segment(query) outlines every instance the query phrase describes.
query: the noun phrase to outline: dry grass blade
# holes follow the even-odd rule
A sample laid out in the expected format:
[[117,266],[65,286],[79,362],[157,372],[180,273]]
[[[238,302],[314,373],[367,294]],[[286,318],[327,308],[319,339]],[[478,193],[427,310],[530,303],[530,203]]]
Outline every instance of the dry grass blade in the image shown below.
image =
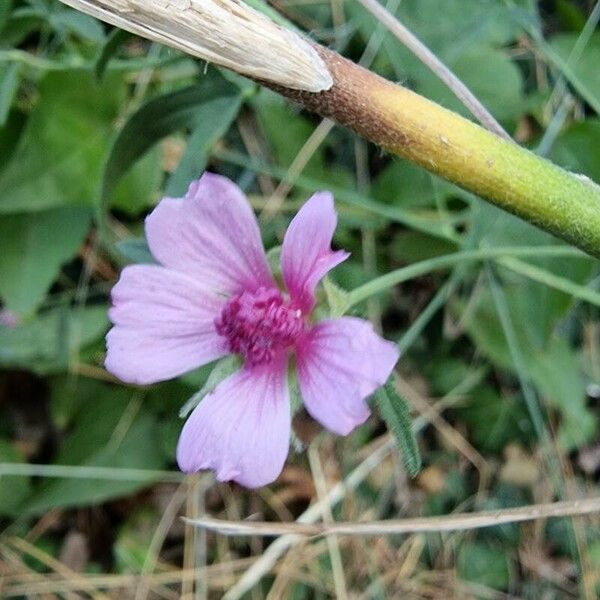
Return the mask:
[[131,32],[178,49],[203,59],[255,78],[265,80],[295,89],[317,92],[331,88],[332,79],[322,60],[308,42],[294,32],[284,29],[248,5],[230,0],[61,0],[67,5]]
[[193,521],[194,525],[227,535],[245,536],[250,535],[277,536],[290,534],[303,536],[342,535],[374,536],[429,532],[446,532],[476,529],[533,520],[559,517],[587,515],[600,512],[600,497],[586,499],[525,506],[516,508],[449,515],[450,516],[365,522],[342,522],[327,524],[253,522],[220,520],[206,517]]

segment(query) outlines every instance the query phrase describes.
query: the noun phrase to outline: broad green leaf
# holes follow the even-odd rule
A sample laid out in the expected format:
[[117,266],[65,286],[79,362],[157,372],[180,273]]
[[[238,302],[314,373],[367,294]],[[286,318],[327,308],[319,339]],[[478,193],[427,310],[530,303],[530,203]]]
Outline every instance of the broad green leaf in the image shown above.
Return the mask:
[[[581,446],[592,438],[598,426],[597,420],[586,404],[585,384],[576,355],[565,339],[554,333],[565,310],[565,305],[556,295],[553,302],[541,300],[539,294],[546,294],[544,286],[532,283],[529,291],[527,286],[509,288],[505,292],[511,319],[517,336],[517,342],[523,356],[528,375],[545,400],[561,414],[561,425],[559,429],[559,438],[565,449],[570,450]],[[488,292],[479,294],[478,303],[465,324],[467,331],[479,349],[501,368],[515,372],[515,367],[507,341],[493,301]]]
[[597,149],[600,138],[600,119],[596,118],[573,124],[562,133],[555,142],[550,153],[551,160],[573,172],[585,175],[597,183],[600,183],[600,154]]
[[20,16],[14,15],[10,15],[4,27],[0,32],[2,36],[1,41],[3,46],[18,46],[29,35],[44,26],[44,19],[38,16]]
[[65,7],[58,10],[52,11],[49,17],[49,22],[52,27],[58,31],[65,31],[73,34],[84,40],[99,44],[104,43],[105,37],[104,28],[98,20],[90,16],[76,10]]
[[4,127],[7,121],[13,100],[18,90],[19,82],[19,65],[15,63],[4,65],[0,65],[0,127]]
[[[315,126],[305,117],[297,113],[294,107],[269,91],[262,89],[253,102],[262,128],[271,146],[271,153],[275,162],[286,169],[290,167],[313,132]],[[336,147],[330,142],[336,134],[334,129],[327,142],[323,143],[313,152],[302,171],[303,176],[326,180],[330,185],[339,185],[351,189],[353,185],[352,176],[348,171],[340,166],[333,170],[328,168],[326,158],[327,146]]]
[[9,162],[18,144],[26,122],[26,117],[21,111],[11,110],[7,116],[7,120],[4,126],[0,127],[0,174]]
[[471,581],[495,590],[507,590],[509,583],[510,575],[508,559],[505,548],[483,542],[465,540],[461,545],[457,559],[457,569],[460,578],[466,581]]
[[528,361],[529,371],[534,382],[542,394],[561,414],[561,425],[558,432],[558,437],[562,447],[570,450],[581,447],[593,439],[598,429],[598,418],[587,406],[586,388],[577,356],[564,339],[555,338],[544,353],[537,356],[535,360]]
[[40,305],[63,264],[74,256],[84,239],[89,227],[92,215],[88,208],[59,208],[31,213],[0,215],[0,296],[9,310],[22,315],[32,312]]
[[236,94],[217,97],[202,103],[198,108],[196,119],[197,124],[188,139],[186,150],[177,168],[170,178],[166,190],[166,196],[180,197],[185,194],[191,181],[197,178],[204,171],[213,148],[217,141],[225,135],[240,110],[242,103],[242,97],[238,90]]
[[149,151],[140,159],[131,168],[119,181],[110,202],[111,208],[121,211],[130,216],[136,216],[157,204],[161,197],[160,189],[163,182],[163,171],[161,165],[161,156],[160,147],[156,146]]
[[409,162],[399,159],[394,160],[379,174],[373,183],[372,192],[373,198],[381,202],[408,207],[415,207],[430,206],[435,204],[435,193],[433,181],[434,176]]
[[198,125],[199,111],[204,104],[218,99],[229,98],[235,103],[239,102],[239,88],[226,80],[215,71],[211,71],[211,75],[204,77],[198,85],[160,96],[151,100],[145,104],[131,116],[120,131],[112,147],[105,167],[102,190],[102,197],[106,203],[112,195],[119,180],[132,166],[139,159],[155,144],[167,135],[180,130]]
[[118,477],[118,470],[123,468],[157,470],[165,466],[157,440],[157,429],[153,416],[134,404],[140,400],[132,396],[130,391],[112,386],[96,386],[88,399],[86,410],[81,413],[75,428],[66,440],[55,460],[54,464],[112,468],[117,473],[114,479],[83,478],[47,480],[23,508],[23,512],[30,514],[39,514],[55,508],[94,504],[116,497],[130,494],[154,481],[150,472],[147,481],[141,480],[132,481]]
[[476,46],[487,45],[498,47],[509,43],[520,33],[520,29],[503,2],[495,0],[444,0],[443,16],[440,12],[440,0],[407,0],[400,3],[396,12],[401,22],[435,51],[444,52],[446,56],[457,56]]
[[1,34],[8,20],[11,10],[12,10],[13,0],[4,0],[0,5],[0,32]]
[[39,87],[39,99],[30,116],[11,161],[0,173],[0,213],[34,211],[67,204],[92,205],[97,202],[100,176],[106,148],[113,122],[124,96],[124,83],[116,76],[108,78],[101,84],[97,83],[89,72],[75,70],[47,73]]
[[82,309],[72,308],[64,306],[47,311],[13,329],[0,327],[0,366],[27,368],[39,373],[46,373],[66,368],[70,358],[76,355],[80,349],[100,338],[106,330],[108,323],[106,306],[91,307]]
[[[31,492],[31,484],[28,478],[17,476],[7,476],[1,474],[2,469],[0,468],[0,515],[16,516],[20,513],[23,503]],[[23,463],[23,458],[8,440],[0,439],[0,463]]]
[[393,239],[389,249],[390,258],[401,263],[407,263],[407,264],[453,253],[457,251],[457,245],[438,237],[431,236],[421,232],[407,230],[409,231],[398,232]]
[[116,245],[117,249],[125,258],[134,263],[151,264],[155,264],[156,262],[150,251],[147,242],[144,238],[132,238],[120,241]]
[[508,443],[515,441],[527,443],[534,438],[534,431],[524,403],[514,396],[502,396],[495,390],[488,386],[481,386],[471,392],[465,404],[456,410],[456,413],[469,429],[469,439],[473,441],[477,448],[485,452],[501,453]]
[[[600,104],[600,70],[598,66],[600,62],[600,33],[594,33],[588,44],[578,58],[569,62],[569,69],[585,86],[588,91],[592,94],[596,100],[597,104]],[[562,61],[567,62],[579,37],[578,33],[556,34],[551,40],[550,45]]]
[[[452,65],[452,70],[469,88],[483,105],[499,120],[516,120],[523,110],[523,78],[520,70],[508,57],[506,53],[496,49],[482,47],[471,49],[457,58]],[[470,112],[466,108],[440,79],[427,69],[419,77],[418,91],[449,109],[470,117]]]
[[408,473],[411,477],[415,477],[421,469],[421,458],[417,442],[413,431],[409,408],[406,400],[399,395],[391,381],[386,386],[379,389],[375,396],[380,413],[390,431],[394,436],[398,445]]
[[558,14],[560,14],[563,24],[567,28],[577,32],[581,31],[585,25],[586,21],[586,17],[583,11],[572,3],[571,0],[555,0],[555,4]]

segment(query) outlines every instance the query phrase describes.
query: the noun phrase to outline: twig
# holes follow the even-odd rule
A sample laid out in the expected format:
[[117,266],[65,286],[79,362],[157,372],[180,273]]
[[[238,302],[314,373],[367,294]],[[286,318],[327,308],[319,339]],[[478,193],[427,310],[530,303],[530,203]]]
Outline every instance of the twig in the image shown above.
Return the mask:
[[195,521],[194,524],[225,535],[249,536],[253,535],[274,536],[313,536],[332,535],[373,536],[431,532],[441,532],[462,531],[548,518],[587,515],[600,512],[600,497],[588,499],[533,505],[515,508],[422,518],[375,521],[363,523],[359,522],[317,523],[284,523],[233,521],[228,521],[204,517]]

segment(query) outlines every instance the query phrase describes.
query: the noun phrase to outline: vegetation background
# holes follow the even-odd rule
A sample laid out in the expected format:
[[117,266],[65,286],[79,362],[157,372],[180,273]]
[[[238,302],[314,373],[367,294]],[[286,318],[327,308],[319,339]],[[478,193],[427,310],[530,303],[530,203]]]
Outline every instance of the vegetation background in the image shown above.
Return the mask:
[[[313,503],[313,519],[368,520],[447,514],[597,496],[600,471],[600,303],[598,262],[573,251],[556,258],[538,257],[539,248],[562,243],[458,189],[307,113],[244,79],[104,25],[53,0],[4,0],[0,1],[0,371],[0,597],[158,598],[201,597],[294,598],[596,598],[600,588],[600,524],[597,517],[552,519],[457,533],[293,540],[278,554],[262,555],[272,539],[196,533],[178,517],[203,514],[232,519],[295,520]],[[141,389],[120,384],[103,369],[108,294],[123,264],[150,260],[143,238],[143,218],[163,195],[177,196],[206,168],[232,177],[246,190],[261,218],[266,247],[278,245],[290,217],[311,192],[328,188],[334,192],[341,221],[334,241],[353,255],[331,275],[337,284],[349,290],[379,274],[417,264],[404,283],[356,308],[403,349],[396,385],[413,410],[424,467],[415,480],[407,477],[402,460],[377,415],[346,440],[323,433],[302,413],[295,421],[299,437],[309,450],[293,452],[279,481],[255,492],[177,473],[173,452],[182,423],[178,409],[207,381],[208,367],[174,381]],[[588,0],[389,0],[387,6],[453,70],[518,141],[569,169],[600,181],[600,5]],[[466,113],[454,96],[355,0],[276,0],[272,6],[315,39],[454,110]],[[461,252],[451,268],[438,268],[437,257]],[[472,261],[472,249],[489,250],[489,259]],[[249,585],[233,587],[243,574]]]

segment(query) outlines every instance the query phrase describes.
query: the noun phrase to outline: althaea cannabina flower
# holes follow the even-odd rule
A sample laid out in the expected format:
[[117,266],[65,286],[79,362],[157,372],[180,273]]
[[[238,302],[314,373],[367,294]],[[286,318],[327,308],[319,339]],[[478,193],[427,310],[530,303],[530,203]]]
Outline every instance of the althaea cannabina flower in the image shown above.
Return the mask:
[[281,270],[286,292],[280,290],[269,269],[255,216],[242,191],[227,178],[207,173],[191,185],[184,199],[164,198],[146,220],[145,229],[149,247],[159,265],[127,266],[112,293],[113,306],[109,314],[114,326],[107,336],[106,368],[125,382],[147,384],[172,378],[231,353],[240,354],[245,363],[241,369],[221,382],[193,411],[184,426],[177,447],[177,461],[184,472],[213,469],[219,480],[233,480],[252,488],[270,483],[280,474],[289,449],[291,420],[287,373],[289,357],[294,354],[300,392],[307,411],[330,431],[344,436],[370,416],[366,398],[387,379],[399,356],[395,345],[380,338],[366,320],[348,317],[311,322],[316,286],[328,271],[348,257],[347,252],[331,250],[330,246],[337,219],[331,194],[324,192],[313,195],[293,219],[284,238],[281,253]]

